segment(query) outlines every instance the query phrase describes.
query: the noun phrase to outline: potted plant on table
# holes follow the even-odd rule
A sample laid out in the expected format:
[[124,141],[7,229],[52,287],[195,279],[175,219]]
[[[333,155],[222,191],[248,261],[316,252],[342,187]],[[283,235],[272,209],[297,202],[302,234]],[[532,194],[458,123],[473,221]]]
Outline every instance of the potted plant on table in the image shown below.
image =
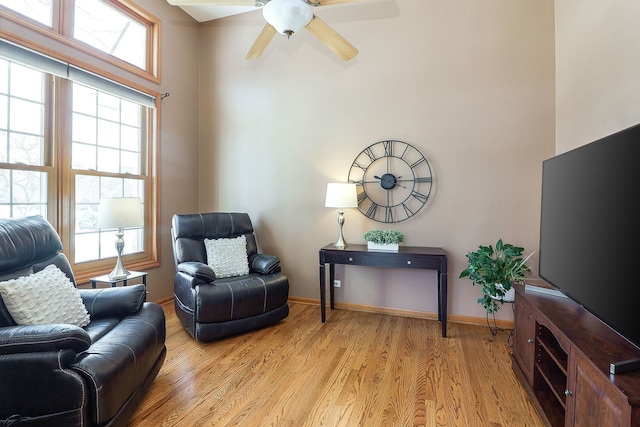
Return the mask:
[[467,277],[472,280],[473,285],[477,284],[482,286],[482,295],[477,302],[483,305],[488,314],[495,313],[505,301],[513,301],[515,289],[512,287],[517,284],[522,284],[526,275],[531,273],[531,269],[525,264],[534,252],[523,258],[522,255],[524,248],[504,243],[501,238],[495,245],[486,246],[480,245],[477,251],[466,254],[468,261],[468,267],[460,273],[460,278]]
[[369,250],[380,251],[398,251],[400,242],[401,244],[404,240],[404,234],[395,230],[385,230],[373,229],[375,230],[370,230],[364,233],[363,238],[367,242]]

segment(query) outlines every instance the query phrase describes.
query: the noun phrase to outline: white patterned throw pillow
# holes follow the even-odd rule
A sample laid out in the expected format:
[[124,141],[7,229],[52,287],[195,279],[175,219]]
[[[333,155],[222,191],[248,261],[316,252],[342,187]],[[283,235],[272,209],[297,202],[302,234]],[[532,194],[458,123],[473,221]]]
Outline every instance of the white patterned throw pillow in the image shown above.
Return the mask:
[[204,241],[207,254],[207,264],[211,267],[218,278],[231,277],[245,275],[249,273],[248,260],[246,246],[246,237],[243,235],[236,238],[206,239]]
[[54,265],[50,265],[39,272],[0,283],[0,295],[7,309],[16,323],[20,325],[59,324],[70,324],[82,327],[89,324],[90,318],[79,293],[65,273]]

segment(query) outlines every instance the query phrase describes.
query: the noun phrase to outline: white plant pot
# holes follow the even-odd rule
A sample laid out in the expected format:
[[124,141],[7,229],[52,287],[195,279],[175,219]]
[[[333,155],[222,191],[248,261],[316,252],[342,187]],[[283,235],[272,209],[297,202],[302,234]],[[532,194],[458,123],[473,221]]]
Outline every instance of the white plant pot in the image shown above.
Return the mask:
[[371,242],[367,242],[368,250],[371,251],[378,251],[397,252],[399,249],[399,244],[395,243],[396,244],[390,243],[392,244],[382,244]]
[[[515,287],[512,285],[510,289],[506,291],[504,297],[500,298],[492,296],[490,297],[497,300],[501,300],[507,302],[513,302],[515,299]],[[496,283],[496,288],[498,288],[504,290],[502,284],[498,283],[497,285]]]

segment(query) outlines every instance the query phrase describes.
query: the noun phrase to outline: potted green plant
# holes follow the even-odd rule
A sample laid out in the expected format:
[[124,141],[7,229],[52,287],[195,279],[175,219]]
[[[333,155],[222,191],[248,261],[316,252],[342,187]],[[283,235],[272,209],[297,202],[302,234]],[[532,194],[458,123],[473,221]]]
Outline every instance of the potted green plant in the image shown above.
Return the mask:
[[504,243],[501,238],[495,245],[484,246],[480,245],[477,251],[466,254],[468,261],[468,267],[460,273],[460,278],[469,277],[473,285],[477,284],[482,287],[482,297],[478,298],[478,303],[482,304],[489,314],[496,312],[505,301],[513,301],[514,292],[513,285],[522,284],[525,279],[525,275],[530,274],[531,269],[525,264],[534,252],[523,258],[522,254],[525,248]]
[[375,229],[364,232],[363,238],[367,242],[369,250],[380,251],[398,251],[400,243],[404,241],[404,235],[400,231],[385,229],[386,230]]

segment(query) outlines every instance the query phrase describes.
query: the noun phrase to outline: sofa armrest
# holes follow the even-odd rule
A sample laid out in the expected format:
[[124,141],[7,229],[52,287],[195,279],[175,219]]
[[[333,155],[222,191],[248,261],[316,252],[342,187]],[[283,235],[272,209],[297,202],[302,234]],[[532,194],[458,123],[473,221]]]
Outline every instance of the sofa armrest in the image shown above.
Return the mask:
[[135,285],[95,289],[78,289],[87,310],[92,318],[116,317],[121,318],[130,314],[138,312],[146,299],[146,287],[142,284]]
[[213,270],[209,265],[199,262],[184,262],[177,265],[178,272],[184,273],[192,277],[200,279],[208,283],[213,281],[217,278]]
[[[75,325],[57,325],[37,325],[54,329],[43,335],[38,333],[32,326],[22,327],[23,331],[18,331],[12,327],[2,328],[4,346],[0,352],[0,425],[15,425],[79,426],[84,418],[88,420],[86,408],[90,405],[91,393],[87,384],[72,367],[80,354],[85,354],[90,340],[87,333]],[[87,338],[78,340],[69,337],[67,334],[85,333]],[[14,335],[13,340],[18,339],[18,345],[12,345],[11,338],[7,339],[7,335]],[[24,334],[28,328],[34,335]],[[63,328],[58,335],[55,328]],[[1,421],[4,417],[6,424]]]
[[280,271],[280,259],[276,256],[265,254],[254,254],[249,261],[250,269],[255,272],[262,274],[270,274],[275,273]]
[[91,339],[88,333],[81,328],[73,325],[59,324],[49,324],[45,325],[13,326],[0,328],[0,355],[23,353],[48,352],[64,349],[69,349],[78,353],[87,350],[91,344]]

